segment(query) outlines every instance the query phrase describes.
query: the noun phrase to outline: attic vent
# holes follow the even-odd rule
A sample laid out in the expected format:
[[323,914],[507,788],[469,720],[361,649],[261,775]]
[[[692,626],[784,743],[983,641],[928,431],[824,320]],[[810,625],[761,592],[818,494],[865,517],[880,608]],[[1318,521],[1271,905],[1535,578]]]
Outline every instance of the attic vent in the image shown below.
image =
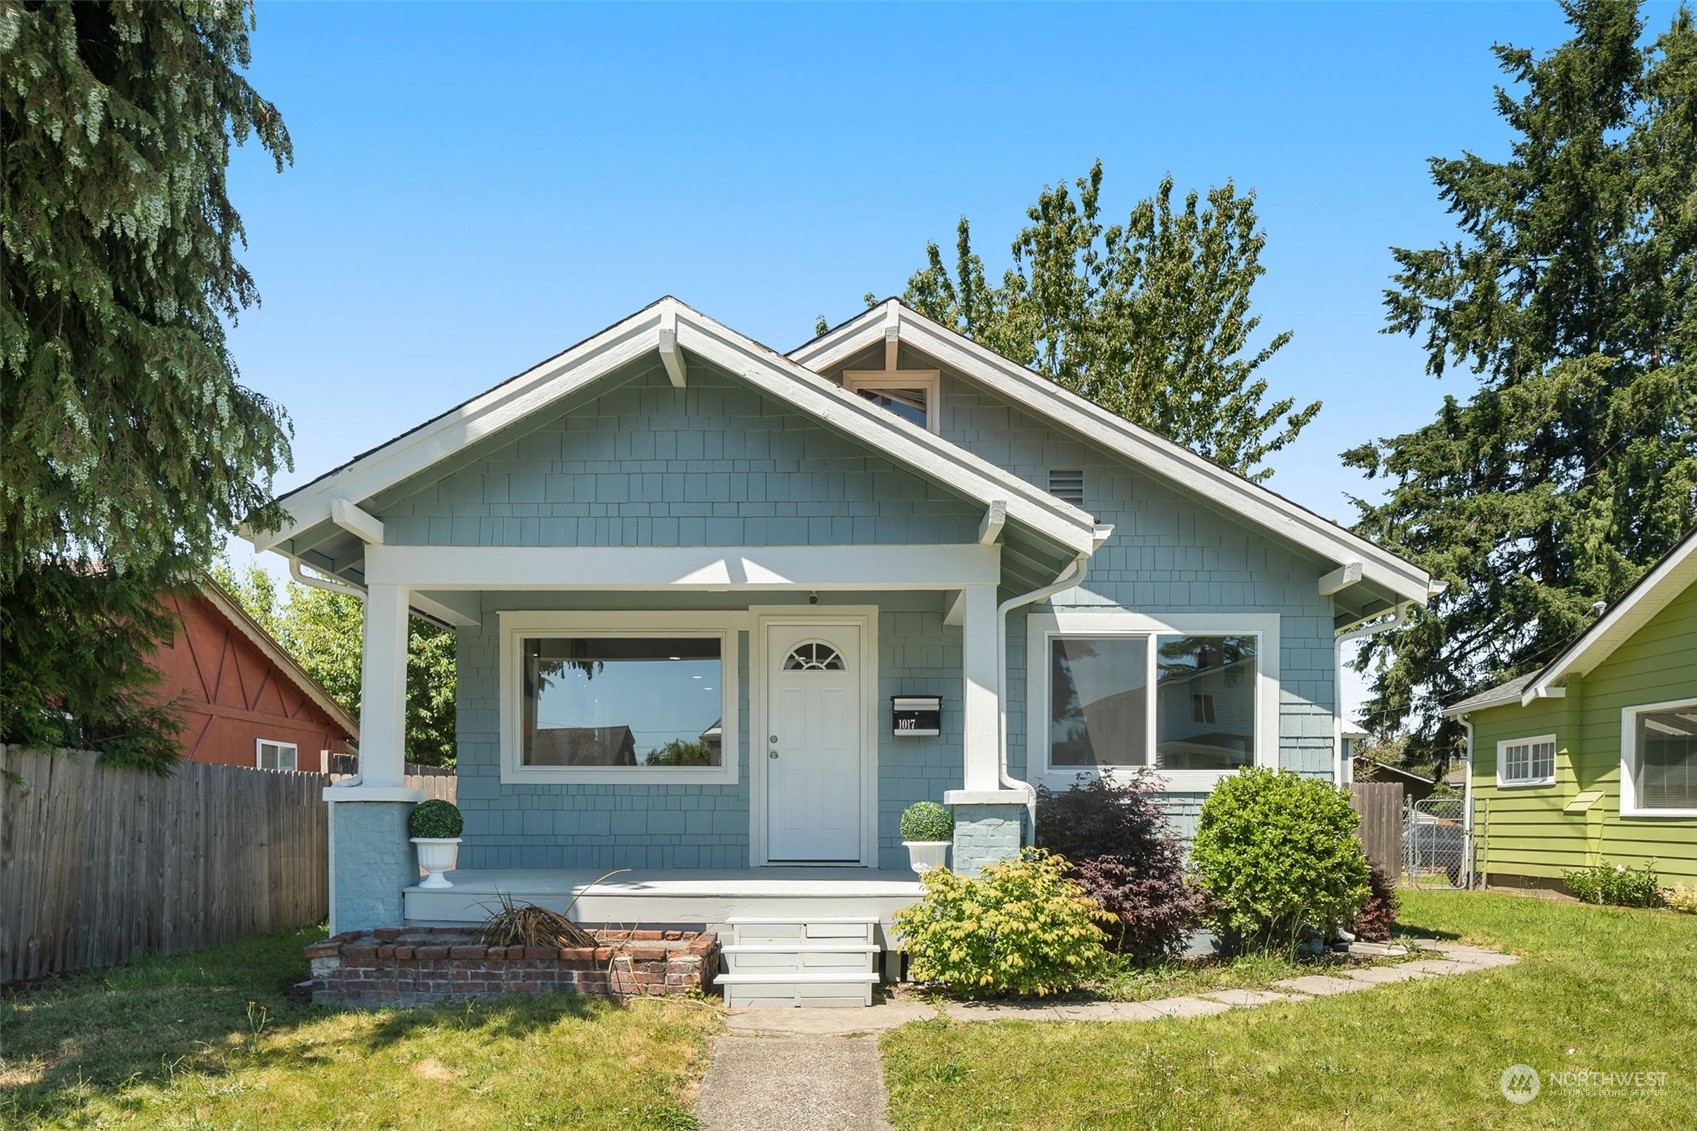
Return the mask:
[[1050,469],[1048,473],[1048,489],[1050,493],[1068,503],[1082,508],[1084,503],[1084,473],[1082,469]]

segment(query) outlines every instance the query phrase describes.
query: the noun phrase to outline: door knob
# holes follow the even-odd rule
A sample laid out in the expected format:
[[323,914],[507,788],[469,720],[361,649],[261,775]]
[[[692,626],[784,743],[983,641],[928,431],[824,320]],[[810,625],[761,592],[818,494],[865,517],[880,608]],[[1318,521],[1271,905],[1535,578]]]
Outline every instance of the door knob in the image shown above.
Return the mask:
[[775,750],[771,750],[768,755],[770,759],[779,759],[779,752]]

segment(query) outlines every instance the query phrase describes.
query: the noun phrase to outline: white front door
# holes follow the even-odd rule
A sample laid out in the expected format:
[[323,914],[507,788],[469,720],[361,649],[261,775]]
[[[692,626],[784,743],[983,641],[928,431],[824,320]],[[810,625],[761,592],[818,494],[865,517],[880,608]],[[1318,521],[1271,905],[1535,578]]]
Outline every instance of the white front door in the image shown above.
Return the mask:
[[754,737],[768,740],[755,753],[765,758],[769,861],[859,863],[861,855],[862,739],[863,718],[860,627],[850,624],[769,623],[766,627],[767,711],[766,729]]

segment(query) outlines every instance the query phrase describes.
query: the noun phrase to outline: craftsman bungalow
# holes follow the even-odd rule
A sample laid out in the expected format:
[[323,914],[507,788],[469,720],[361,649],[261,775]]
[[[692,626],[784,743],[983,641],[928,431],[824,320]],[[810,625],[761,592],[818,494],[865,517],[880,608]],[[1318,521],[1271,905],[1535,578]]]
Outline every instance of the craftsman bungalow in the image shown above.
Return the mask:
[[[1381,627],[1433,591],[1428,574],[1252,482],[1094,406],[892,299],[783,356],[669,297],[283,497],[287,525],[251,540],[364,595],[366,623],[360,783],[331,789],[334,929],[482,918],[498,891],[560,905],[606,869],[632,869],[600,886],[573,913],[590,920],[722,922],[734,914],[887,914],[917,893],[897,826],[903,808],[922,798],[953,806],[955,867],[969,871],[1030,839],[1033,786],[1145,766],[1160,772],[1181,822],[1222,775],[1255,764],[1339,780],[1336,667],[1342,639]],[[417,795],[401,787],[407,616],[453,625],[458,633],[458,797],[467,822],[453,889],[422,892],[403,822]],[[937,726],[897,724],[892,698],[938,698]]]

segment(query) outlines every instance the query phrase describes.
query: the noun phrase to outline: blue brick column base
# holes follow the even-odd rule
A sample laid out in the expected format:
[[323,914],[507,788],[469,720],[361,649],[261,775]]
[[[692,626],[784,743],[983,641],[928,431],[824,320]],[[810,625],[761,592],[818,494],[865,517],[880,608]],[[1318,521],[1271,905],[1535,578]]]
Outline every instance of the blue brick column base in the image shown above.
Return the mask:
[[414,847],[408,839],[407,820],[416,803],[411,801],[339,801],[330,802],[330,928],[332,933],[402,926],[404,917],[402,889],[417,884],[420,878]]
[[1027,811],[1023,804],[957,804],[953,806],[955,820],[952,857],[953,869],[959,875],[976,877],[984,866],[997,863],[1017,856],[1025,842],[1025,831]]

